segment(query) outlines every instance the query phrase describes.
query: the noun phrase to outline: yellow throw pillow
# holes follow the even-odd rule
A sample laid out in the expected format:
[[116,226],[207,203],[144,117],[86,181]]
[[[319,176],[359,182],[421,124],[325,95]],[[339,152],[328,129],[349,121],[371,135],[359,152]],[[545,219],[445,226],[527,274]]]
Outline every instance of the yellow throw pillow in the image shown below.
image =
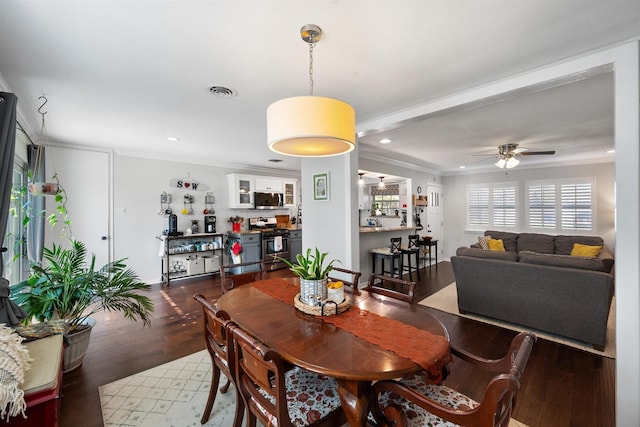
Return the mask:
[[488,243],[489,247],[489,250],[494,251],[498,251],[505,252],[504,243],[503,245],[503,240],[499,239],[489,239]]
[[578,243],[574,243],[570,256],[596,257],[599,255],[602,249],[602,246],[595,246],[583,245]]

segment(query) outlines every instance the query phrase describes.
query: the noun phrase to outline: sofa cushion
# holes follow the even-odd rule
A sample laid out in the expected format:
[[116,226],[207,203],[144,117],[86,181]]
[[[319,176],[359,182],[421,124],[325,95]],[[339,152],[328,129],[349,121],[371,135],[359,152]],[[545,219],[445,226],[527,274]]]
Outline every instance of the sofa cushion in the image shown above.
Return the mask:
[[556,254],[566,255],[570,255],[574,244],[577,243],[584,245],[595,246],[603,246],[603,241],[601,237],[595,236],[579,236],[561,235],[557,235],[554,240],[555,250]]
[[500,239],[489,239],[488,244],[489,250],[493,251],[504,252],[505,252],[504,244],[502,240]]
[[555,254],[554,236],[545,234],[533,233],[521,233],[517,240],[517,252],[528,251],[543,254]]
[[481,249],[488,250],[489,248],[489,239],[490,241],[492,237],[490,236],[479,236],[478,239],[478,245],[479,245]]
[[518,260],[518,254],[515,252],[501,252],[481,249],[477,248],[461,247],[457,249],[456,256],[466,256],[480,258],[485,258],[517,262]]
[[606,271],[602,261],[596,258],[585,257],[565,255],[547,254],[543,254],[527,251],[523,251],[518,254],[521,263],[571,268],[598,271]]
[[517,244],[518,234],[516,233],[488,230],[483,234],[486,236],[490,236],[494,239],[499,239],[503,241],[504,247],[506,251],[517,252]]
[[591,257],[595,258],[599,255],[602,249],[602,246],[595,246],[583,245],[578,243],[574,243],[574,245],[570,255],[573,256]]

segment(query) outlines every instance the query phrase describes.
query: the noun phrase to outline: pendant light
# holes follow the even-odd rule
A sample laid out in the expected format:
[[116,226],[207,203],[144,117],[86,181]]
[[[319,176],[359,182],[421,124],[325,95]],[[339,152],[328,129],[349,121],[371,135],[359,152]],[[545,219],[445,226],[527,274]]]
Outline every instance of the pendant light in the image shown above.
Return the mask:
[[384,180],[384,176],[381,176],[379,177],[380,181],[378,185],[378,188],[382,189],[386,188],[386,186],[383,180]]
[[363,180],[364,173],[358,173],[359,176],[358,185],[362,187],[363,185],[364,187],[364,178]]
[[275,102],[267,108],[267,132],[268,146],[271,151],[286,155],[302,157],[323,157],[339,155],[352,151],[355,147],[355,111],[348,103],[332,98],[313,96],[313,49],[322,36],[322,30],[317,25],[309,24],[302,27],[300,31],[302,39],[309,44],[309,77],[310,87],[309,96],[302,96],[286,98]]

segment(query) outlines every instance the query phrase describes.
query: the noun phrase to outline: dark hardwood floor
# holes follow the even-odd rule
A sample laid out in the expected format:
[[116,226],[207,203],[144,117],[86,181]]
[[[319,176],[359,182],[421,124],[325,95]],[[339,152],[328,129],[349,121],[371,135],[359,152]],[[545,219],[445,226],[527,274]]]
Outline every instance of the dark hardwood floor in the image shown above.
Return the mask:
[[[98,322],[92,333],[89,351],[81,368],[64,375],[61,427],[96,427],[103,426],[98,391],[99,386],[204,349],[201,328],[201,310],[192,297],[194,293],[201,293],[211,300],[220,296],[219,277],[213,276],[172,282],[170,289],[155,285],[151,296],[156,306],[151,328],[143,328],[141,323],[130,322],[117,313],[101,313],[95,316]],[[539,339],[535,345],[522,380],[522,385],[513,417],[531,427],[555,427],[615,426],[615,361],[548,341]],[[505,352],[515,332],[426,308],[446,326],[455,345],[485,357],[499,357]],[[481,399],[488,378],[459,360],[454,360],[447,384],[477,399]],[[454,280],[450,263],[442,262],[429,273],[429,269],[423,270],[416,291],[416,300],[420,300],[446,286]],[[289,276],[288,270],[281,270],[271,274]]]

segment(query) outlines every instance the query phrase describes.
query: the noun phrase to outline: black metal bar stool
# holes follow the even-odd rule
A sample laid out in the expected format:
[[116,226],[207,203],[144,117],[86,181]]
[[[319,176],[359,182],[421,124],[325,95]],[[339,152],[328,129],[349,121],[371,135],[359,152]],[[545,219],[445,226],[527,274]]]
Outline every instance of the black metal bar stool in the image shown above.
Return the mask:
[[[401,246],[401,237],[390,238],[390,243],[389,247],[375,248],[370,251],[372,255],[372,270],[375,275],[377,260],[381,259],[381,270],[380,274],[388,273],[392,278],[396,275],[401,278],[403,270],[403,264]],[[385,270],[385,261],[390,260],[390,270]],[[395,266],[397,261],[397,267]]]
[[[413,235],[408,235],[408,245],[401,245],[402,261],[403,266],[401,271],[408,271],[410,280],[413,281],[412,272],[416,271],[419,280],[420,277],[419,264],[420,251],[419,242],[420,237],[417,234]],[[415,263],[416,264],[412,265],[412,257],[416,258],[415,259]],[[406,264],[405,261],[405,256],[406,258]]]

